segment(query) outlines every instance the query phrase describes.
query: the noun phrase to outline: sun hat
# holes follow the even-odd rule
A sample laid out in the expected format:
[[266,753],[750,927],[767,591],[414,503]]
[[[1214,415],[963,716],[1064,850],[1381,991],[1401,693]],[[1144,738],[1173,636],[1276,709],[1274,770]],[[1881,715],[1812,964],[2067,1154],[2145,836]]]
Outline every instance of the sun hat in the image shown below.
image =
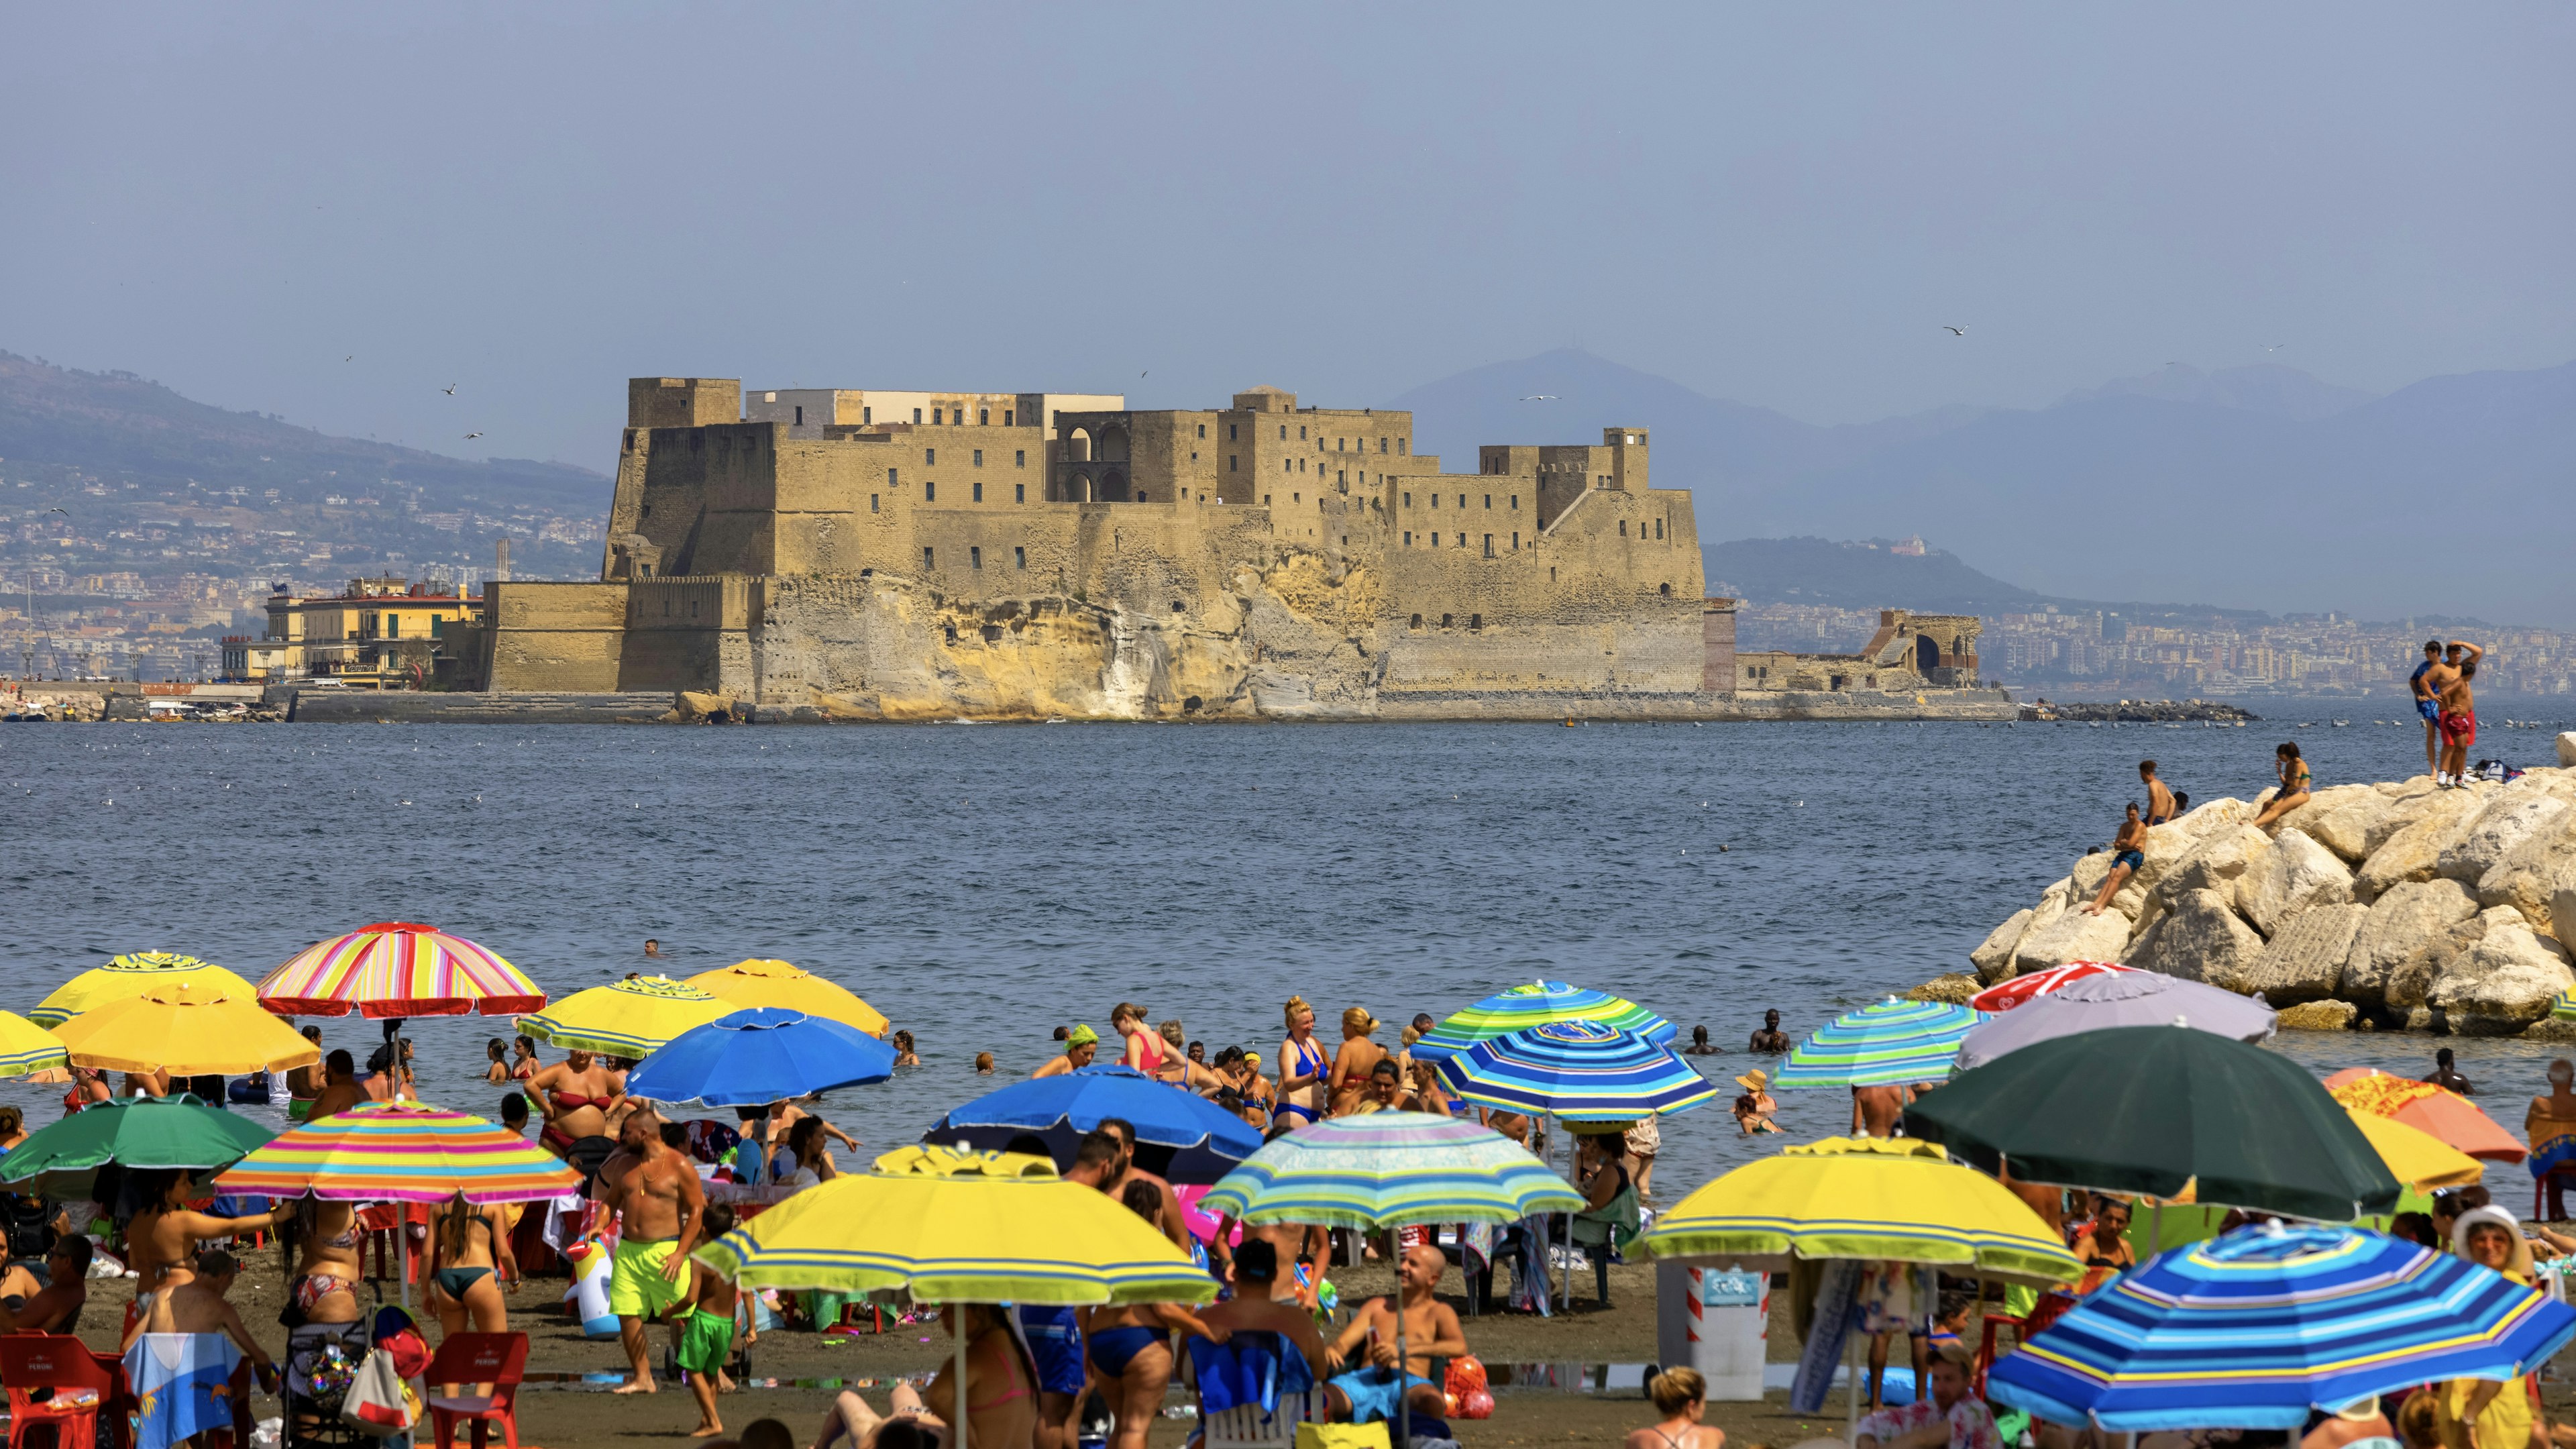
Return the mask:
[[1766,1089],[1769,1079],[1763,1069],[1755,1068],[1733,1079],[1740,1085],[1745,1087],[1749,1090],[1758,1092]]

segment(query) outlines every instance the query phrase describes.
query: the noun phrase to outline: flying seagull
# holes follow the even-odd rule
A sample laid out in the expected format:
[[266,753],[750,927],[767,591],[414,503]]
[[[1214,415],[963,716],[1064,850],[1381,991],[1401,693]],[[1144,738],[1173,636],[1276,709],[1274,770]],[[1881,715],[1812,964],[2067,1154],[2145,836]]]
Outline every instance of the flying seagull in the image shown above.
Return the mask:
[[344,363],[349,362],[354,360],[354,355],[344,356]]
[[1557,395],[1528,395],[1520,398],[1521,402],[1552,400],[1557,400]]
[[485,434],[478,431],[464,435],[465,440],[471,440],[478,439]]
[[450,384],[443,390],[446,395],[453,396],[457,390],[457,384]]
[[1956,336],[1964,337],[1966,330],[1964,327],[1943,324],[1945,330]]

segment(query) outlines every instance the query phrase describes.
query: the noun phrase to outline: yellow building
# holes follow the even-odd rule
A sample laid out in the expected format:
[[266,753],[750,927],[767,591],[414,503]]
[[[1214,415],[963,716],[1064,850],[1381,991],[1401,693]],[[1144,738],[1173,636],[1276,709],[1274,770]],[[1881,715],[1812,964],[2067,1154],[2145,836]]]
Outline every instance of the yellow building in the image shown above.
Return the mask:
[[456,593],[433,592],[430,586],[391,578],[353,579],[341,595],[299,598],[281,589],[267,600],[268,629],[263,639],[226,639],[225,666],[227,677],[267,682],[335,677],[355,687],[396,688],[425,684],[432,675],[432,656],[450,624],[473,613],[477,602]]

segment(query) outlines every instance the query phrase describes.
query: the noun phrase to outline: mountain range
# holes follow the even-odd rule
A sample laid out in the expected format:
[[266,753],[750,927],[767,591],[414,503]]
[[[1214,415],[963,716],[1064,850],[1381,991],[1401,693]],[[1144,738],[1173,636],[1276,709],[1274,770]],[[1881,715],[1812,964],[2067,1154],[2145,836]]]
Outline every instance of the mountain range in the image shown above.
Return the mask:
[[2558,627],[2576,626],[2576,571],[2566,568],[2561,510],[2576,489],[2576,366],[2437,376],[2378,398],[2272,364],[2210,372],[2179,365],[2076,393],[2042,409],[1955,407],[1867,424],[1823,426],[1694,392],[1672,381],[1571,349],[1464,371],[1389,400],[1416,413],[1417,446],[1470,462],[1477,442],[1586,442],[1610,426],[1650,428],[1654,482],[1692,489],[1703,541],[1822,535],[1923,536],[1975,567],[2052,598],[2200,600],[2224,610],[2343,611],[2363,617],[2466,614]]

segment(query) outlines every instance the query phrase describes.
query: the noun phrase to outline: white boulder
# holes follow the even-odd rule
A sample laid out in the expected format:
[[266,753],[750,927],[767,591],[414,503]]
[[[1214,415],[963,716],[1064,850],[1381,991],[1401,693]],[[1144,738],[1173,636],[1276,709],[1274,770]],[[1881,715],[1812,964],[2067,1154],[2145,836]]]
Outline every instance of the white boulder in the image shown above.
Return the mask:
[[2442,790],[2417,803],[2405,802],[2390,818],[2406,817],[2404,823],[2375,847],[2355,877],[2356,898],[2370,901],[2399,881],[2432,879],[2437,873],[2442,852],[2460,836],[2481,805],[2477,796],[2469,790]]
[[2518,912],[2504,906],[2485,911],[2478,919],[2484,933],[2474,944],[2442,961],[2428,993],[2427,1004],[2446,1016],[2451,1032],[2464,1035],[2489,1036],[2516,1034],[2547,1014],[2556,995],[2576,983],[2567,952],[2554,939],[2534,933]]
[[2294,914],[2315,906],[2347,903],[2353,899],[2353,873],[2331,852],[2301,831],[2285,829],[2275,834],[2273,848],[2237,882],[2237,902],[2250,923],[2267,937],[2275,934]]
[[2352,943],[2371,908],[2359,905],[2318,905],[2288,918],[2252,963],[2243,969],[2240,988],[2257,994],[2276,1007],[2334,997],[2339,990]]
[[2225,898],[2212,890],[2191,890],[2175,898],[2171,909],[2133,943],[2121,964],[2241,991],[2246,968],[2259,956],[2265,946],[2262,937],[2236,915]]
[[2079,907],[2061,913],[2045,927],[2032,927],[2016,945],[2012,958],[2019,975],[2077,961],[2115,961],[2130,939],[2130,920],[2113,909],[2094,915]]
[[2158,880],[2151,893],[2168,905],[2182,893],[2191,890],[2213,890],[2232,895],[2234,883],[2273,848],[2272,838],[2264,832],[2240,823],[2210,831]]
[[2014,949],[2035,915],[2034,909],[2024,908],[2006,920],[1970,953],[1970,962],[1980,980],[1990,985],[2010,975]]
[[[2478,903],[2460,882],[2440,879],[2396,884],[2372,903],[2352,940],[2336,996],[2370,1007],[2385,1003],[2403,1006],[2421,1005],[2430,980],[2428,955],[2444,933],[2478,915]],[[2392,981],[2408,983],[2392,991]]]
[[2576,768],[2576,732],[2561,732],[2556,739],[2556,754],[2559,765],[2566,768]]
[[2576,879],[2576,809],[2565,810],[2521,840],[2476,881],[2477,898],[2483,906],[2510,905],[2537,929],[2554,930],[2560,920],[2576,927],[2576,920],[2556,914],[2555,898],[2563,886]]
[[2567,801],[2541,781],[2529,776],[2494,789],[2489,800],[2456,838],[2445,845],[2437,860],[2437,872],[2446,877],[2474,884],[2523,841],[2547,829],[2569,810]]

